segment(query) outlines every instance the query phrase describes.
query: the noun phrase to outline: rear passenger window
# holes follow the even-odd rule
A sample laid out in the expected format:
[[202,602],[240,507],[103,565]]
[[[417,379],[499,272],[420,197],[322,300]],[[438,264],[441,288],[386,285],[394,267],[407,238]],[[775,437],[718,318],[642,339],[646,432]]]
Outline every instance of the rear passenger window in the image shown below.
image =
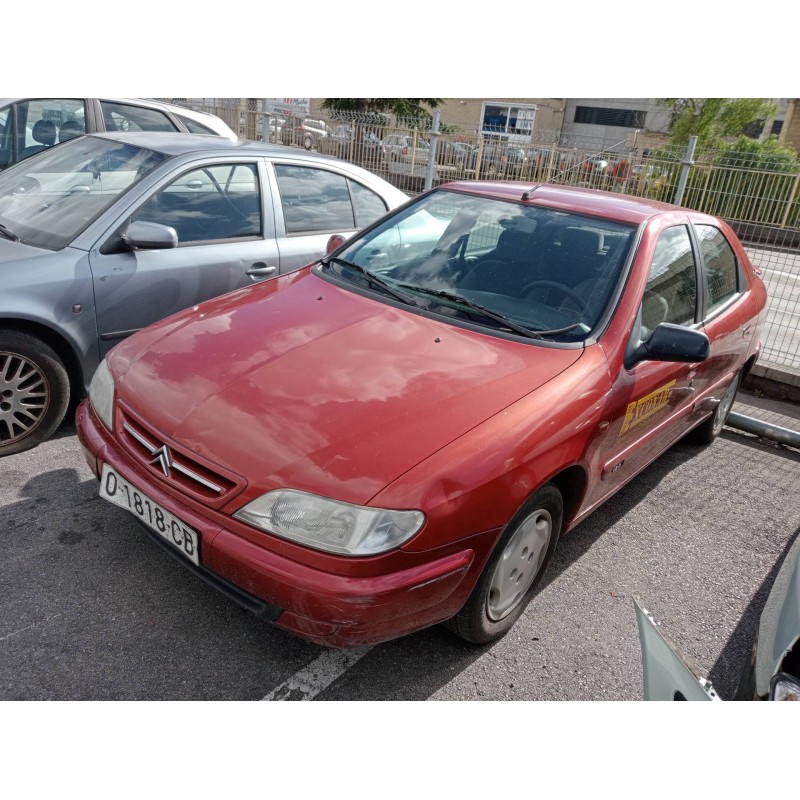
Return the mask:
[[687,226],[675,226],[662,232],[657,242],[642,305],[642,324],[647,330],[642,332],[640,338],[645,341],[657,324],[665,322],[681,325],[692,325],[696,319],[697,295],[696,267]]
[[275,168],[287,234],[350,230],[357,228],[346,178],[328,170],[290,165],[276,164]]
[[707,225],[694,225],[700,243],[705,269],[705,275],[708,298],[706,314],[722,305],[732,297],[738,293],[738,269],[735,254],[721,230],[713,226]]
[[177,131],[178,129],[165,113],[154,109],[146,108],[124,104],[100,101],[106,130],[111,131]]
[[382,198],[371,190],[354,181],[349,181],[349,185],[355,210],[355,218],[357,227],[362,228],[370,224],[387,213],[387,207]]
[[181,115],[177,115],[181,122],[187,127],[188,131],[195,134],[212,135],[216,135],[214,131],[206,126],[194,120],[188,118]]

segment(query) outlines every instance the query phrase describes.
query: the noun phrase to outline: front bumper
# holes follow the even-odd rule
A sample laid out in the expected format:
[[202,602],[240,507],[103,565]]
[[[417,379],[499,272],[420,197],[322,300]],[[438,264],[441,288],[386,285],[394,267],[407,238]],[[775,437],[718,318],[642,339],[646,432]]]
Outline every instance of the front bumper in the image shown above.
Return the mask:
[[[310,641],[327,646],[348,647],[373,644],[401,636],[448,619],[460,610],[470,593],[500,531],[488,531],[428,553],[407,553],[401,550],[366,559],[322,558],[314,552],[314,567],[300,560],[307,550],[299,546],[292,548],[293,558],[269,548],[271,535],[253,536],[249,525],[246,537],[241,534],[242,523],[186,497],[166,492],[116,441],[95,416],[87,399],[82,402],[76,414],[77,431],[88,464],[99,478],[104,462],[200,534],[200,569],[176,552],[179,561],[246,609],[273,621],[277,626]],[[320,561],[330,568],[319,568]]]

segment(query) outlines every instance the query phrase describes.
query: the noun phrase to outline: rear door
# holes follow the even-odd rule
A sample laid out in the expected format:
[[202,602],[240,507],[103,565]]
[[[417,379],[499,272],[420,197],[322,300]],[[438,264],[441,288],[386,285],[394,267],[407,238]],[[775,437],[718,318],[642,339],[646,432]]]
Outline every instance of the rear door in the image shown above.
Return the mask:
[[337,234],[347,237],[383,216],[389,210],[386,202],[373,190],[332,167],[309,163],[274,162],[271,177],[275,202],[275,223],[281,273],[309,264],[324,255],[330,235]]
[[745,293],[746,280],[733,248],[720,228],[712,224],[695,223],[693,227],[702,259],[703,289],[704,296],[703,327],[710,341],[710,357],[699,367],[697,386],[702,411],[712,410],[727,387],[741,368],[745,357],[746,347],[744,341],[754,336],[756,332],[755,322],[748,311]]
[[[264,165],[261,159],[220,159],[177,169],[177,173],[163,179],[149,196],[121,220],[113,234],[90,254],[94,278],[100,346],[102,355],[122,338],[164,317],[202,301],[278,274],[278,256],[270,195],[263,193]],[[178,247],[173,249],[131,251],[121,243],[119,235],[132,220],[161,223],[174,228],[178,235]]]

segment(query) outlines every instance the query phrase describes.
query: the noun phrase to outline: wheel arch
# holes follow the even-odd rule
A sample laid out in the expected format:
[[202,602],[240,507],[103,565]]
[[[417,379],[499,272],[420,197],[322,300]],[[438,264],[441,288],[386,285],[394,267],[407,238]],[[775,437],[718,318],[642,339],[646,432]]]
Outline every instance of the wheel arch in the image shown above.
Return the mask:
[[569,528],[580,508],[588,487],[588,476],[584,468],[577,464],[563,469],[545,482],[554,484],[561,494],[563,501],[563,525],[562,530]]
[[58,332],[44,324],[34,321],[16,318],[1,318],[0,323],[0,330],[14,331],[28,334],[42,340],[54,350],[63,364],[69,376],[71,399],[80,398],[85,392],[84,370],[80,358],[68,340]]
[[746,379],[755,363],[756,363],[758,356],[758,352],[749,357],[745,363],[742,368],[742,373],[741,377],[742,383]]

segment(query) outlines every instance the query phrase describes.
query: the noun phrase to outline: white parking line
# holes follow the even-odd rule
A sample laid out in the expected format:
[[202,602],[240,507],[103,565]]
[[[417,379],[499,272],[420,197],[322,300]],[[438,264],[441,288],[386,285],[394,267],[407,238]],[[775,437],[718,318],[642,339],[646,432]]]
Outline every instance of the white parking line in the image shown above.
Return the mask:
[[311,700],[331,684],[374,648],[371,646],[346,650],[327,650],[303,669],[299,671],[263,698],[264,701],[281,701],[285,700],[300,701]]

